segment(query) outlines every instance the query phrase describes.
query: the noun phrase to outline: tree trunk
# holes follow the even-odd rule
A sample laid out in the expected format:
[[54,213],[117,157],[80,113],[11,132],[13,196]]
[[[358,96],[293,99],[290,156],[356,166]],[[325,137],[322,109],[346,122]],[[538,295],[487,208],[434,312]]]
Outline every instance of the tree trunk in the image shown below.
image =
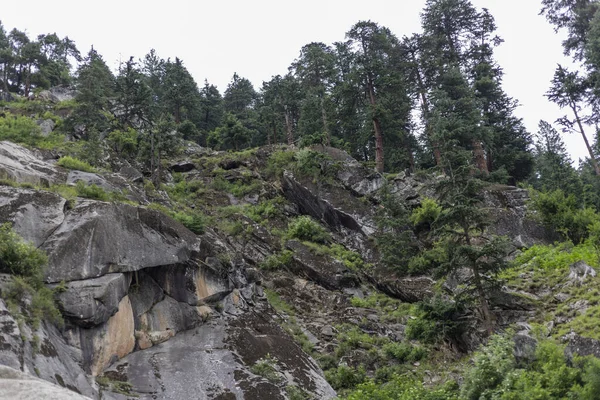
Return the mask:
[[284,105],[284,115],[286,127],[287,140],[287,144],[291,147],[294,143],[294,140],[293,129],[289,111],[287,105]]
[[[476,261],[472,261],[471,264],[471,269],[473,273],[473,279],[476,289],[483,314],[484,318],[484,323],[487,331],[490,336],[493,332],[493,319],[492,314],[489,308],[488,302],[485,295],[485,291],[483,287],[479,270]],[[471,242],[467,227],[465,230],[465,241],[468,246],[471,246]]]
[[592,149],[589,143],[582,124],[575,105],[571,100],[570,106],[575,116],[579,129],[584,141],[590,156],[593,167],[597,176],[600,176],[600,166],[599,166]]
[[374,127],[374,131],[376,148],[375,149],[376,169],[379,173],[383,173],[384,169],[384,162],[383,139],[383,134],[381,129],[381,125],[379,119],[376,115],[376,102],[373,82],[371,77],[368,77],[367,83],[368,89],[369,98],[372,109],[373,114],[372,118]]
[[472,143],[473,151],[475,162],[476,167],[485,175],[489,174],[488,166],[486,160],[485,153],[481,141],[473,138]]
[[438,143],[434,140],[430,125],[429,117],[430,113],[429,105],[425,90],[425,87],[419,66],[414,52],[412,52],[412,57],[414,65],[415,64],[419,94],[422,102],[422,111],[426,126],[425,127],[426,136],[428,137],[431,142],[433,149],[433,153],[436,165],[441,165],[441,154]]
[[322,95],[320,101],[322,119],[324,130],[326,143],[326,146],[330,146],[331,144],[330,132],[329,131],[327,121],[327,117],[324,105],[324,95]]

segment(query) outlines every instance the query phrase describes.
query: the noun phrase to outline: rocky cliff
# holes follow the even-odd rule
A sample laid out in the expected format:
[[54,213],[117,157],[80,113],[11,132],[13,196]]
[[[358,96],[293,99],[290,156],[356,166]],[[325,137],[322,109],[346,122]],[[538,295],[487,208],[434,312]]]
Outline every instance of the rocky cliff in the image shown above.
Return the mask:
[[[4,141],[0,145],[0,176],[6,179],[0,189],[0,220],[10,222],[14,230],[49,256],[44,281],[54,292],[65,323],[63,328],[45,321],[37,328],[23,322],[27,299],[20,310],[9,309],[0,298],[0,364],[27,375],[24,385],[50,398],[72,398],[70,394],[54,395],[55,388],[41,383],[36,377],[93,399],[265,399],[332,398],[337,395],[321,370],[336,353],[339,365],[367,365],[367,373],[373,373],[383,365],[369,361],[369,349],[355,346],[340,356],[338,348],[349,344],[339,330],[358,328],[388,343],[405,342],[403,306],[432,295],[434,282],[430,276],[401,277],[383,266],[373,239],[377,229],[375,212],[384,186],[402,203],[416,205],[426,189],[419,179],[403,176],[386,177],[365,168],[339,150],[315,147],[314,151],[327,157],[317,171],[303,172],[269,161],[283,149],[266,148],[238,154],[216,153],[192,146],[186,149],[184,157],[171,163],[167,186],[157,189],[144,185],[142,175],[130,165],[120,166],[120,173],[68,171],[56,164],[57,154],[36,152]],[[515,250],[548,239],[547,232],[525,216],[526,191],[512,187],[498,187],[488,193],[488,201],[495,206],[496,231],[511,237]],[[282,235],[291,221],[304,214],[320,224],[327,237],[324,245]],[[73,187],[79,181],[121,194],[120,200],[112,201],[65,197],[61,187]],[[166,214],[187,209],[204,215],[204,233],[196,234]],[[529,309],[508,292],[496,306],[512,310],[501,322],[506,325],[527,317]],[[392,309],[381,304],[359,308],[358,301],[388,295]],[[17,398],[31,398],[28,391],[11,389]],[[12,278],[6,275],[1,278],[0,290],[5,290]],[[7,381],[0,379],[0,389]]]

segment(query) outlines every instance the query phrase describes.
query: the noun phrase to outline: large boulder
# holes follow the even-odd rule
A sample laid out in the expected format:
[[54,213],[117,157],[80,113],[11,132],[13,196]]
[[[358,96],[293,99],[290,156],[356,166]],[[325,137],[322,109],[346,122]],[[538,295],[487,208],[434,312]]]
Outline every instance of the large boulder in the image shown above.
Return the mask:
[[166,331],[181,332],[192,328],[203,321],[204,316],[199,307],[195,307],[185,303],[179,302],[166,295],[163,300],[154,305],[148,312],[140,316],[140,330],[148,332],[153,331]]
[[229,282],[223,278],[227,276],[223,272],[211,267],[206,263],[198,265],[191,263],[174,265],[147,270],[150,275],[166,293],[177,301],[186,303],[192,305],[200,305],[204,303],[219,300],[231,291]]
[[64,182],[65,178],[63,174],[59,173],[55,167],[51,164],[40,160],[34,152],[11,142],[3,141],[0,144],[0,179],[7,179],[16,181],[18,183],[26,183],[43,186],[50,186],[51,184]]
[[66,289],[57,295],[59,306],[64,316],[70,318],[72,322],[83,327],[90,327],[104,323],[113,315],[118,311],[119,303],[127,294],[131,280],[130,274],[115,273],[96,278],[70,282],[66,284]]
[[41,379],[35,378],[33,376],[0,364],[0,398],[8,400],[30,400],[34,399],[39,400],[90,400],[90,398],[77,393],[71,390],[64,388]]
[[288,200],[298,205],[300,212],[311,216],[326,223],[332,230],[339,231],[345,228],[363,235],[370,235],[375,232],[375,224],[372,218],[372,209],[353,196],[345,188],[332,185],[320,186],[307,179],[298,179],[289,171],[285,171],[282,180],[283,193]]
[[337,290],[349,287],[355,287],[359,285],[360,281],[356,274],[347,268],[342,262],[327,255],[320,255],[314,254],[308,246],[296,240],[291,240],[286,243],[285,247],[289,250],[293,251],[293,261],[285,267],[296,274],[314,282],[330,290]]
[[65,220],[44,243],[42,247],[49,255],[49,264],[45,277],[48,283],[94,278],[113,272],[127,272],[140,270],[146,268],[187,262],[199,249],[199,244],[195,235],[179,223],[156,211],[126,204],[109,203],[86,200],[81,202],[67,214]]
[[[333,399],[336,393],[325,380],[317,363],[301,350],[291,337],[274,322],[266,313],[249,311],[236,317],[214,319],[193,329],[178,334],[169,340],[145,350],[134,352],[112,365],[105,371],[105,375],[129,383],[131,387],[130,395],[135,396],[141,400],[159,399],[184,400],[193,398],[206,399],[218,398],[255,400],[288,398],[285,389],[286,385],[297,385],[318,399]],[[249,368],[268,355],[272,356],[284,382],[276,384],[252,373]]]
[[14,230],[20,234],[25,240],[32,243],[37,247],[41,246],[54,231],[64,222],[65,216],[64,211],[66,203],[65,199],[54,193],[29,189],[16,188],[4,186],[0,186],[0,222],[12,221]]

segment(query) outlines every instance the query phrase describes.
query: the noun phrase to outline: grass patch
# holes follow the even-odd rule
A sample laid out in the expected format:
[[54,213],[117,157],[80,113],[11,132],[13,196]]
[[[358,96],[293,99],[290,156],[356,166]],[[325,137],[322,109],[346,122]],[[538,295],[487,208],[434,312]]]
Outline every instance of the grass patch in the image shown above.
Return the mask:
[[68,169],[75,170],[92,173],[98,171],[92,166],[86,162],[70,156],[64,156],[59,159],[57,163],[58,165]]
[[278,312],[282,312],[290,316],[294,316],[295,312],[293,308],[280,297],[278,293],[272,290],[268,289],[264,289],[267,299],[273,308]]

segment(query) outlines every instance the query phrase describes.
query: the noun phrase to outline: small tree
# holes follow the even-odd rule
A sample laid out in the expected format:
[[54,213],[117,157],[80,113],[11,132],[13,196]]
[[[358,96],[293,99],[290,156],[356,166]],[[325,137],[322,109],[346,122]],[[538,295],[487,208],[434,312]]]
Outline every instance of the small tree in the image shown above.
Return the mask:
[[473,275],[466,284],[467,290],[465,294],[473,294],[479,303],[482,311],[486,328],[489,333],[493,332],[494,319],[489,306],[486,291],[496,283],[495,277],[498,272],[506,267],[507,245],[503,238],[490,234],[486,230],[492,221],[484,205],[483,192],[486,184],[475,176],[476,170],[471,163],[471,151],[463,149],[446,146],[441,157],[446,174],[434,186],[442,209],[432,225],[434,235],[443,252],[441,270],[447,273],[463,268],[468,268]]

